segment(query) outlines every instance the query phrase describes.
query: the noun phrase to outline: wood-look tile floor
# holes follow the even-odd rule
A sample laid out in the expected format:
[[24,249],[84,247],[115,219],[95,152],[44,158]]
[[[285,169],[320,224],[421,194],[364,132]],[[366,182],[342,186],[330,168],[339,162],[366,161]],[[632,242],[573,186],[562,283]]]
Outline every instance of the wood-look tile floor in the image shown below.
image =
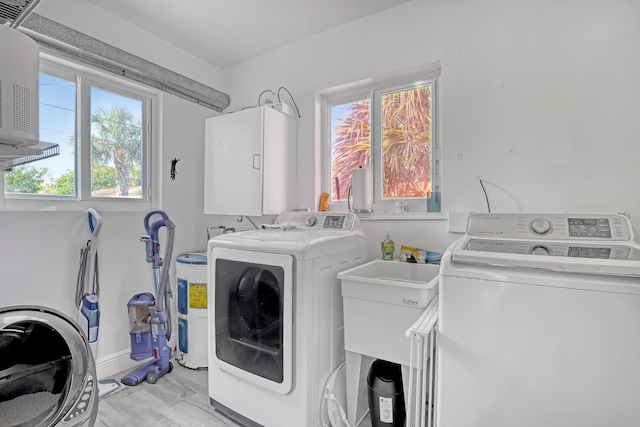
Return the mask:
[[[96,427],[210,427],[236,427],[240,425],[226,417],[211,406],[208,394],[208,378],[207,370],[192,370],[173,362],[174,368],[172,372],[160,378],[156,384],[150,384],[145,381],[134,387],[122,385],[110,395],[105,396],[100,400]],[[112,377],[119,381],[123,374]]]
[[[243,427],[219,412],[210,404],[208,393],[208,371],[189,369],[173,361],[174,368],[172,372],[160,378],[156,384],[150,384],[145,381],[134,387],[121,384],[119,388],[111,394],[104,397],[99,401],[98,415],[95,427]],[[368,415],[358,427],[372,427]],[[121,377],[127,373],[124,372],[111,377],[119,382]]]

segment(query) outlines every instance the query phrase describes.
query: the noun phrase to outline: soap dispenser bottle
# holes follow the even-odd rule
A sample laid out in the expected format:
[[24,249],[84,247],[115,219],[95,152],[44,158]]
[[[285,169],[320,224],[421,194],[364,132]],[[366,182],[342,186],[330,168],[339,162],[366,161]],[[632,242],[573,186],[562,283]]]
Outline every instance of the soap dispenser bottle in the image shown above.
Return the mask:
[[387,234],[385,240],[383,240],[381,244],[382,252],[382,259],[385,260],[393,260],[394,258],[394,241],[392,240],[391,239],[389,234]]

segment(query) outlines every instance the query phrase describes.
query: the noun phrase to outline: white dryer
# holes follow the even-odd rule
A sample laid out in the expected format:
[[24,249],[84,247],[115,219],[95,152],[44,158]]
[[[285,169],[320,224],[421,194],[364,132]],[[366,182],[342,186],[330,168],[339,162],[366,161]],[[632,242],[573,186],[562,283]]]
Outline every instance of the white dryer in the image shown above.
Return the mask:
[[440,274],[440,323],[439,327],[437,417],[439,427],[522,427],[531,426],[564,427],[636,426],[640,424],[638,405],[640,388],[640,247],[635,243],[629,219],[623,215],[581,214],[476,214],[469,217],[466,235],[450,247],[443,257]]
[[212,290],[209,294],[209,392],[211,404],[222,413],[248,426],[282,427],[319,427],[319,413],[323,387],[332,372],[345,359],[342,300],[337,273],[367,261],[367,243],[356,216],[352,213],[292,212],[280,214],[273,226],[263,226],[261,230],[234,233],[213,237],[208,244],[208,281]]

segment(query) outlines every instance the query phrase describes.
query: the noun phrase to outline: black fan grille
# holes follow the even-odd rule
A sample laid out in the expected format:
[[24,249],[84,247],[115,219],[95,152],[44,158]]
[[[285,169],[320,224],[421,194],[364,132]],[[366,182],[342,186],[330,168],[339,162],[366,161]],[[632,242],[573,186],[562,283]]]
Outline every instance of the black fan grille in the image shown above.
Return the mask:
[[29,7],[31,3],[34,3],[34,0],[0,0],[0,24],[11,24]]

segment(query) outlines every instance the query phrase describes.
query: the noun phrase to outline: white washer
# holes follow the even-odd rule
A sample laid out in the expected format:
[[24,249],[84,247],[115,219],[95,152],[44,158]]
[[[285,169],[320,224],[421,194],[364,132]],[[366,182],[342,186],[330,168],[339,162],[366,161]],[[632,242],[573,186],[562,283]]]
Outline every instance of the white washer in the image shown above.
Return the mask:
[[274,226],[259,230],[227,234],[212,238],[208,245],[208,282],[213,290],[209,294],[209,394],[212,405],[231,418],[249,426],[282,427],[320,426],[319,413],[323,387],[332,372],[345,359],[342,300],[337,273],[367,261],[367,243],[356,216],[352,213],[292,212],[279,215]]
[[476,214],[469,217],[466,235],[450,247],[443,256],[440,279],[440,323],[439,327],[437,416],[439,427],[475,426],[500,427],[525,426],[563,427],[567,426],[640,425],[640,412],[637,408],[640,385],[640,247],[634,242],[631,224],[623,215],[581,214]]

